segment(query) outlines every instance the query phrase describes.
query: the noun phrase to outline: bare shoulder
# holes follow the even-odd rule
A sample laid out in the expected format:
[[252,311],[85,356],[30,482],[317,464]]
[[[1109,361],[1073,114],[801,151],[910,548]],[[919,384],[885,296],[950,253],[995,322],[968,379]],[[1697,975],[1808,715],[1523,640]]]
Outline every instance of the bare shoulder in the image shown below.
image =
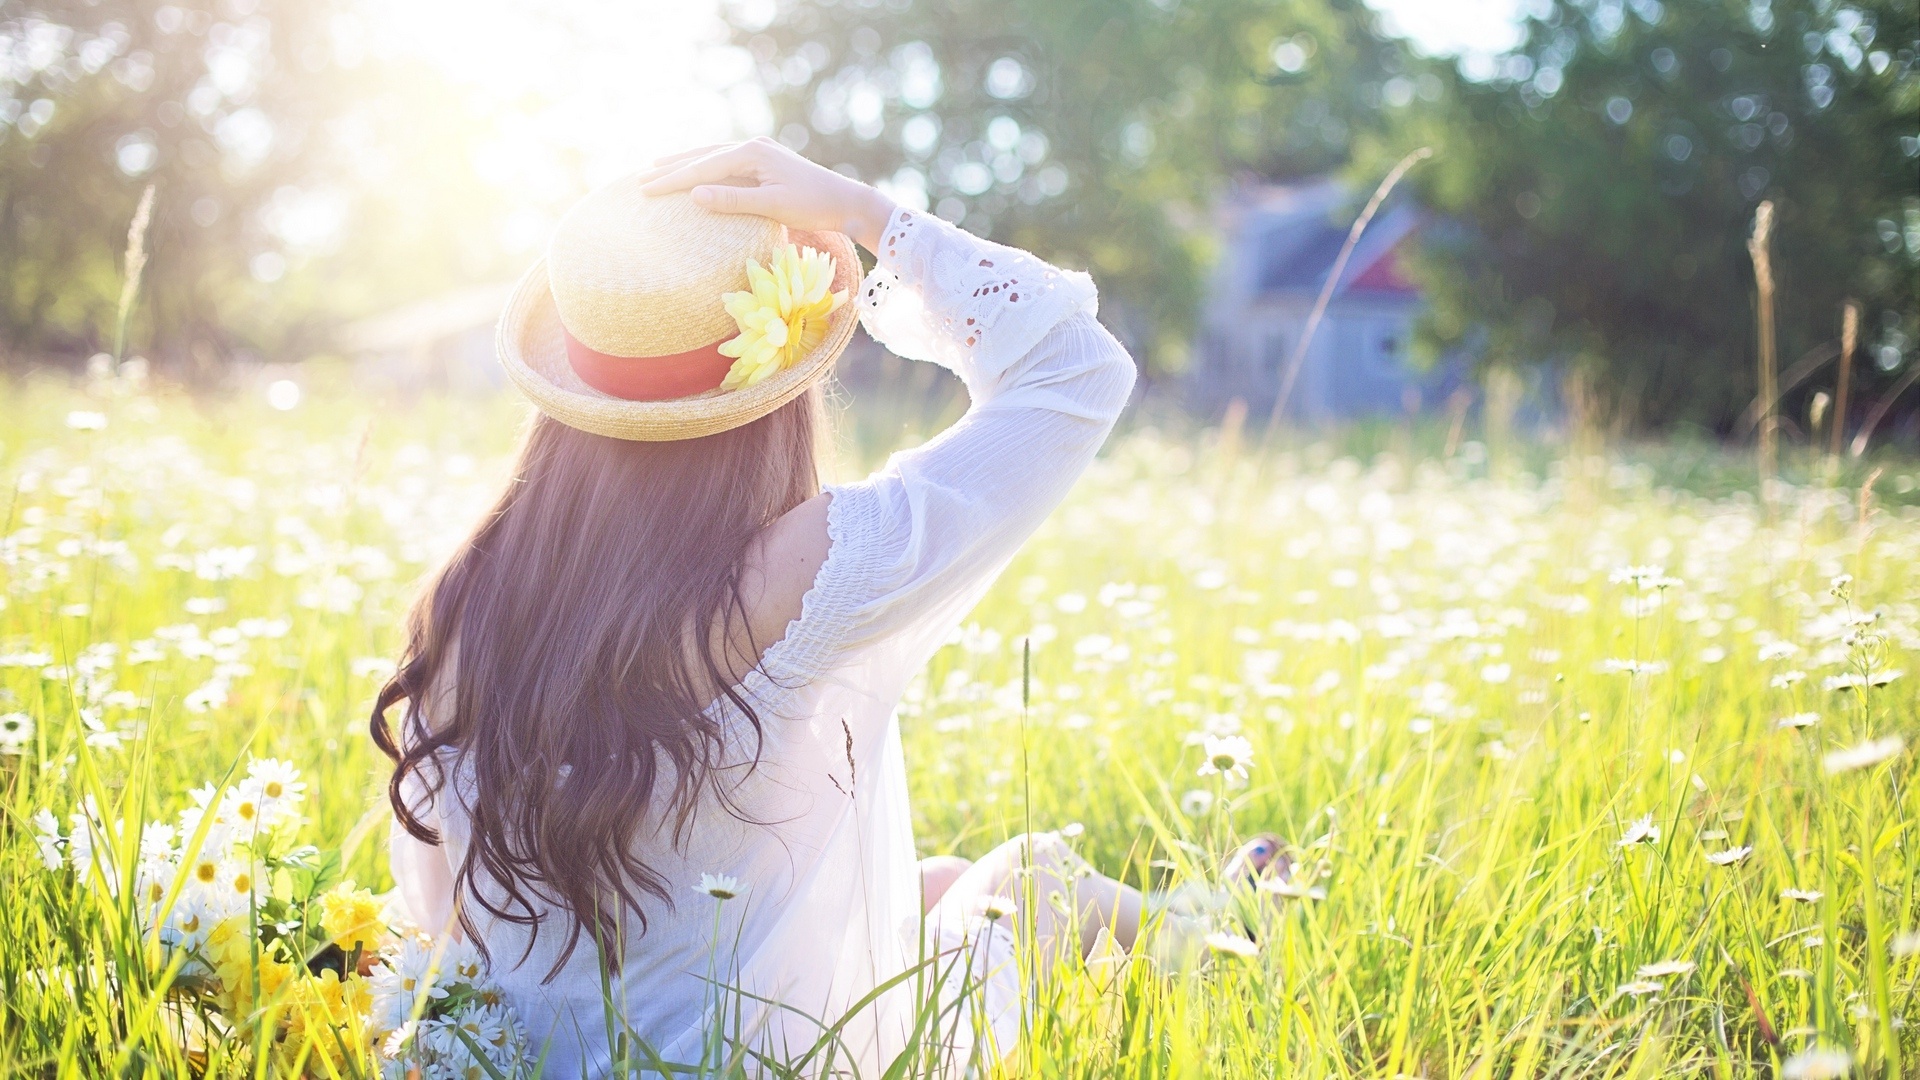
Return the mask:
[[830,544],[827,523],[831,494],[821,493],[792,509],[767,527],[747,550],[740,586],[747,609],[751,643],[735,640],[735,650],[755,660],[785,635],[789,623],[801,616],[803,602],[828,554]]

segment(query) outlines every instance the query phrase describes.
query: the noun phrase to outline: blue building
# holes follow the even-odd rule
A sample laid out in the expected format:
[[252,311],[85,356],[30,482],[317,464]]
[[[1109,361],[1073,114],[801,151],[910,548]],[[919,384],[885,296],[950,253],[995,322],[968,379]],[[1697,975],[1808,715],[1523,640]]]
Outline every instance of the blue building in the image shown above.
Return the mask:
[[[1339,181],[1324,179],[1288,185],[1249,185],[1236,190],[1220,209],[1223,249],[1204,311],[1188,388],[1195,407],[1216,413],[1235,397],[1244,400],[1256,418],[1271,410],[1286,366],[1361,204]],[[1408,346],[1422,301],[1418,288],[1402,273],[1400,261],[1405,246],[1426,218],[1412,202],[1395,199],[1381,209],[1352,253],[1306,354],[1289,399],[1287,415],[1298,421],[1319,422],[1386,414],[1407,414],[1441,406],[1462,380],[1458,363],[1423,372],[1409,364]]]

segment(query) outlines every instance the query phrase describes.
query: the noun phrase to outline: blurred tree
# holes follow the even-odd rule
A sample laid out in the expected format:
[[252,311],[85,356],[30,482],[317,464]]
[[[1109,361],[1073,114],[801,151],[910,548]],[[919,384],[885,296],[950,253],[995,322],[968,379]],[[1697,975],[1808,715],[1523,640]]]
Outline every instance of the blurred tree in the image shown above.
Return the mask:
[[[1212,203],[1238,171],[1285,178],[1342,167],[1356,128],[1377,124],[1384,85],[1410,68],[1403,47],[1376,34],[1374,13],[1355,0],[734,0],[725,9],[738,43],[749,49],[773,107],[777,137],[820,161],[884,186],[899,200],[963,222],[970,229],[1094,272],[1103,289],[1103,312],[1147,363],[1163,370],[1181,365],[1210,255],[1206,237]],[[1415,91],[1435,95],[1441,83],[1428,74]]]
[[481,125],[442,78],[381,55],[349,0],[0,0],[0,350],[17,362],[57,353],[75,357],[111,347],[129,219],[144,187],[154,184],[158,195],[146,244],[150,256],[127,347],[179,372],[207,374],[239,350],[290,360],[326,347],[339,321],[458,283],[507,273],[496,238],[473,224],[498,220],[502,195],[465,167],[419,168],[418,162],[468,163]]
[[1838,337],[1844,297],[1865,302],[1863,372],[1880,383],[1911,358],[1920,323],[1920,6],[1913,0],[1670,0],[1541,0],[1522,47],[1469,78],[1447,63],[1431,67],[1449,86],[1438,109],[1407,113],[1394,147],[1418,137],[1442,149],[1438,161],[1414,177],[1429,203],[1452,218],[1453,227],[1432,231],[1418,272],[1433,299],[1425,331],[1430,349],[1472,343],[1489,364],[1555,360],[1586,371],[1631,414],[1655,426],[1687,421],[1729,432],[1756,392],[1753,272],[1744,246],[1758,201],[1771,198],[1779,207],[1774,244],[1782,366]]
[[129,218],[142,189],[151,182],[159,193],[146,247],[152,254],[131,340],[176,362],[211,359],[223,351],[233,327],[259,326],[264,285],[280,280],[288,267],[284,247],[317,240],[340,215],[339,207],[295,184],[312,176],[323,131],[341,95],[329,92],[336,60],[327,0],[221,0],[159,5],[129,0],[6,0],[0,3],[0,148],[0,263],[7,267],[0,299],[0,333],[9,352],[50,350],[81,353],[110,345]]

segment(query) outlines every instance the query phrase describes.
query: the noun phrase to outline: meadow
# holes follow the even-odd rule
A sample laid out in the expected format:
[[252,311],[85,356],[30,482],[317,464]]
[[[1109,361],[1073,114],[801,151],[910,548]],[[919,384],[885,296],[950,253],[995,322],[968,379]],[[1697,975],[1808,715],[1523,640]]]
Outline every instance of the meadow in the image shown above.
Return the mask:
[[[1243,925],[1223,923],[1214,956],[1175,971],[1145,960],[1062,967],[1047,981],[1006,1075],[1055,1077],[1888,1077],[1920,1073],[1920,801],[1914,765],[1920,713],[1920,465],[1899,461],[1828,484],[1811,458],[1763,500],[1739,482],[1739,459],[1466,431],[1258,439],[1138,421],[1126,429],[912,687],[900,710],[922,853],[977,854],[1023,828],[1061,828],[1101,870],[1156,889],[1202,879],[1237,838],[1270,829],[1293,843],[1302,872]],[[403,409],[340,391],[276,412],[257,395],[207,400],[108,381],[0,385],[0,1074],[38,1077],[364,1075],[377,1066],[345,1042],[290,1059],[270,1046],[291,989],[227,986],[230,1029],[177,1005],[199,973],[143,921],[149,858],[184,877],[224,795],[304,782],[283,805],[264,873],[303,900],[280,910],[245,904],[240,971],[285,940],[346,941],[305,910],[342,880],[386,890],[384,763],[365,735],[370,699],[390,667],[411,585],[465,530],[499,485],[521,412],[512,401],[423,401]],[[845,439],[835,469],[849,476],[899,434]],[[1248,765],[1246,779],[1201,770],[1223,747]],[[319,1009],[359,1008],[336,977]],[[186,891],[163,875],[155,899]]]

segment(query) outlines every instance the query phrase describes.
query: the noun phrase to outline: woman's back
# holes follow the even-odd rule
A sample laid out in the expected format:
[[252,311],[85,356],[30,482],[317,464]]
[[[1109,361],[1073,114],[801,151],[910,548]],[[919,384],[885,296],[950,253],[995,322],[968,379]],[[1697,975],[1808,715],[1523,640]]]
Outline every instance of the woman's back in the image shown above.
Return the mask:
[[[491,953],[495,974],[549,1060],[549,1077],[605,1073],[623,1033],[672,1062],[698,1061],[717,1039],[789,1061],[812,1055],[803,1071],[877,1074],[912,1042],[915,1010],[938,979],[910,974],[924,955],[954,943],[925,933],[895,703],[908,683],[1091,460],[1131,390],[1132,364],[1095,319],[1092,283],[914,212],[898,211],[871,242],[880,262],[859,292],[860,315],[871,333],[899,354],[947,365],[965,380],[973,403],[965,417],[926,445],[897,455],[867,481],[829,489],[768,528],[737,580],[751,640],[778,638],[734,689],[702,713],[713,742],[689,767],[656,754],[648,804],[618,807],[634,824],[626,852],[659,886],[613,923],[615,947],[603,952],[588,939],[569,952],[564,927],[584,906],[502,878],[473,857],[476,829],[506,778],[471,769],[472,746],[450,741],[432,759],[456,773],[436,796],[414,775],[399,793],[443,843],[437,847],[397,829],[393,864],[409,909],[423,926],[450,926],[462,867],[470,874],[460,912]],[[1002,1000],[985,1017],[1005,1045],[1012,1006]],[[561,790],[576,776],[567,762],[553,782]],[[964,1051],[970,1035],[956,1031],[944,1039]],[[516,890],[531,901],[524,912],[508,902]]]
[[[911,833],[882,828],[908,814],[897,740],[859,776],[844,760],[844,731],[822,739],[807,721],[784,718],[857,713],[861,703],[827,682],[782,692],[756,679],[749,689],[774,720],[758,749],[746,725],[734,722],[725,800],[706,798],[677,838],[663,828],[642,831],[635,852],[671,886],[668,901],[647,906],[645,927],[627,917],[619,965],[603,973],[600,950],[583,946],[562,957],[564,938],[553,930],[565,912],[536,900],[541,932],[480,913],[474,928],[494,956],[494,971],[538,1046],[552,1040],[551,1076],[600,1075],[610,1065],[611,1035],[641,1039],[668,1061],[698,1061],[717,999],[746,993],[781,1002],[796,1012],[772,1015],[740,998],[739,1042],[776,1047],[795,1058],[818,1039],[824,1026],[809,1019],[838,1020],[866,991],[912,962],[903,929],[917,933],[919,909]],[[469,817],[458,807],[439,815],[445,847],[414,852],[410,863],[444,858],[451,867],[466,857]],[[904,1014],[897,1008],[872,1013],[842,1035],[857,1060],[870,1063],[885,1042],[870,1026]],[[438,903],[409,887],[408,903],[428,919]],[[672,809],[663,797],[639,816],[650,822],[667,821]],[[478,796],[468,776],[458,787],[468,799]],[[777,647],[767,670],[779,670]]]

